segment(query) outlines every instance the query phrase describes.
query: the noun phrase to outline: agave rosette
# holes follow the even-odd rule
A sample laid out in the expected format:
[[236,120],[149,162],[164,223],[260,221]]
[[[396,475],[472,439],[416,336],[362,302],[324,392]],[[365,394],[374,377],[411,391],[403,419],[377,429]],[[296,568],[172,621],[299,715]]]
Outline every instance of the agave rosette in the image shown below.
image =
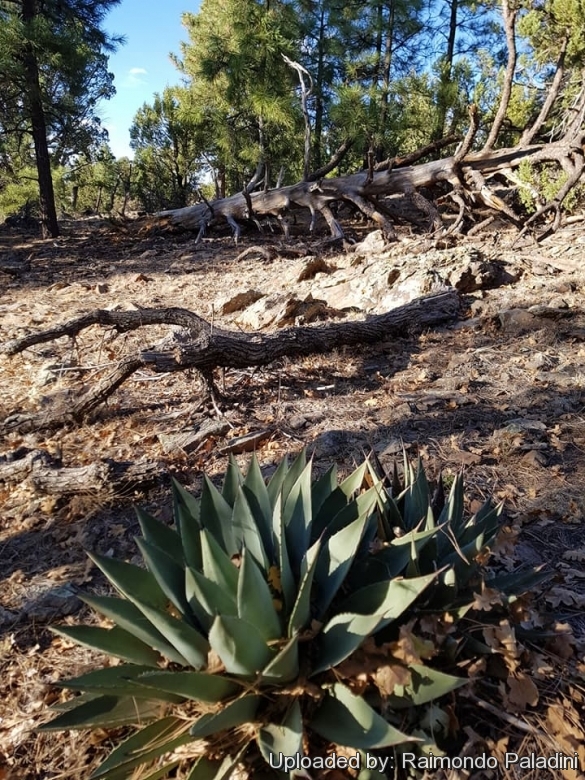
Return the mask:
[[[117,658],[123,662],[63,682],[61,686],[79,692],[43,730],[137,726],[90,777],[121,780],[136,771],[149,780],[166,777],[189,751],[194,756],[188,778],[228,778],[243,760],[250,766],[261,756],[269,766],[284,756],[304,755],[308,734],[354,750],[388,749],[416,739],[400,730],[400,721],[384,717],[335,670],[368,639],[393,623],[404,624],[416,604],[429,607],[440,592],[454,597],[474,569],[472,562],[498,532],[500,509],[487,506],[470,520],[463,519],[463,482],[457,477],[445,506],[436,511],[421,464],[415,472],[405,460],[405,482],[393,498],[367,460],[341,482],[334,466],[314,482],[304,450],[290,466],[285,458],[266,484],[255,456],[245,476],[232,457],[220,491],[206,476],[198,500],[177,483],[173,483],[174,529],[138,509],[142,536],[136,540],[147,568],[98,555],[90,556],[120,595],[83,597],[87,604],[114,623],[113,627],[73,626],[54,629],[61,635]],[[400,691],[401,707],[423,705],[461,686],[465,680],[414,662]]]

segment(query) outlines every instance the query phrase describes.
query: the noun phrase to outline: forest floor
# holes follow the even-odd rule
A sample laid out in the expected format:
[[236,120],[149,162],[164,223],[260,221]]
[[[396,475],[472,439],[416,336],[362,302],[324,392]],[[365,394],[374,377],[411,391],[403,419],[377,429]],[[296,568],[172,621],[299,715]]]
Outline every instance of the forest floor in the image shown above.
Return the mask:
[[[430,259],[440,267],[462,253],[506,268],[503,280],[467,285],[461,318],[453,324],[363,348],[340,349],[332,354],[278,362],[263,369],[216,372],[223,398],[224,433],[204,438],[188,453],[177,444],[181,435],[198,430],[215,416],[198,375],[192,372],[158,375],[136,372],[86,424],[49,433],[8,434],[0,444],[0,465],[21,447],[58,455],[64,467],[84,466],[99,459],[159,461],[163,470],[197,492],[202,470],[218,479],[240,437],[256,433],[258,460],[267,473],[283,455],[307,447],[318,469],[334,461],[347,471],[372,448],[388,469],[405,447],[410,457],[421,456],[429,474],[451,476],[463,468],[469,506],[489,496],[505,501],[505,527],[498,553],[508,569],[544,564],[549,577],[534,596],[533,613],[558,632],[553,641],[531,656],[538,693],[523,704],[495,685],[494,702],[504,714],[489,749],[558,750],[584,758],[585,640],[585,231],[577,222],[538,245],[527,240],[514,246],[517,234],[501,228],[449,247],[402,233],[400,242],[380,250],[376,268],[413,267]],[[61,697],[54,681],[91,667],[97,656],[50,633],[47,626],[89,617],[75,593],[105,587],[85,551],[133,557],[138,526],[132,507],[137,504],[170,520],[169,482],[123,494],[91,489],[66,495],[42,493],[27,480],[0,485],[0,780],[85,779],[111,742],[107,733],[36,734],[33,729],[47,719],[47,705]],[[0,342],[66,321],[92,309],[182,306],[219,325],[234,328],[241,313],[222,314],[224,301],[253,288],[267,295],[307,295],[325,275],[298,281],[316,250],[340,278],[357,273],[354,253],[325,246],[293,259],[275,252],[237,257],[247,246],[277,244],[275,237],[246,235],[237,248],[228,236],[206,239],[195,248],[193,235],[88,220],[64,224],[62,238],[44,241],[16,228],[0,227],[0,264],[15,266],[0,272]],[[17,412],[49,409],[53,400],[92,384],[130,350],[149,346],[169,331],[162,325],[118,337],[94,325],[73,341],[66,339],[34,347],[14,357],[0,357],[0,421]],[[472,777],[579,778],[579,772],[503,771],[497,776],[483,770]],[[495,715],[479,710],[470,724],[475,733],[490,735]],[[360,242],[367,228],[357,223],[348,227],[348,235]],[[372,312],[354,305],[344,315],[357,319]],[[361,259],[361,275],[367,277],[370,258]],[[236,455],[245,464],[250,454]]]

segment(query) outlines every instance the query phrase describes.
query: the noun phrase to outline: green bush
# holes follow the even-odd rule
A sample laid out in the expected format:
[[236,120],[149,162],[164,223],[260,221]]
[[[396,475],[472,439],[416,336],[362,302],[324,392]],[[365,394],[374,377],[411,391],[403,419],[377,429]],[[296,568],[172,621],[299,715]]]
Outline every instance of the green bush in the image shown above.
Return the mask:
[[[332,743],[357,751],[387,750],[404,744],[433,745],[440,710],[435,702],[467,681],[442,670],[438,648],[408,633],[416,615],[448,612],[454,620],[466,612],[484,578],[480,564],[500,528],[501,506],[486,505],[474,516],[465,518],[462,477],[456,477],[446,500],[439,485],[433,497],[420,462],[415,470],[405,459],[403,482],[378,475],[368,460],[341,482],[334,466],[315,481],[303,451],[290,466],[284,459],[266,485],[255,456],[245,477],[232,458],[220,492],[206,476],[199,500],[173,483],[174,529],[138,509],[142,536],[136,540],[147,569],[100,555],[91,556],[120,596],[85,596],[84,601],[115,624],[112,628],[81,626],[55,628],[57,633],[123,661],[60,683],[81,695],[55,708],[60,712],[43,730],[136,726],[90,777],[117,780],[130,777],[163,778],[177,766],[188,767],[188,779],[229,777],[238,765],[253,774],[271,773],[282,756],[324,756]],[[409,653],[391,652],[407,637],[412,641]],[[416,735],[402,731],[405,723],[414,723]]]

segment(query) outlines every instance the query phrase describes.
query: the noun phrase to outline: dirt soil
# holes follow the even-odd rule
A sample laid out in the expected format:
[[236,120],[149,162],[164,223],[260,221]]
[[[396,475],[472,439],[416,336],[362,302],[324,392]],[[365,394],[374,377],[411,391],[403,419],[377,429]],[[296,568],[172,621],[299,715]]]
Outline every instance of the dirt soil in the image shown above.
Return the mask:
[[[160,462],[160,483],[119,492],[91,488],[64,495],[36,490],[30,479],[0,484],[0,779],[87,778],[100,755],[113,744],[107,733],[36,734],[30,730],[47,719],[47,705],[61,697],[54,681],[92,666],[98,657],[48,632],[48,625],[89,619],[76,594],[82,589],[104,591],[104,582],[86,557],[85,550],[133,558],[138,527],[132,508],[136,503],[170,520],[168,476],[173,475],[196,493],[203,470],[214,478],[223,473],[229,452],[244,435],[257,434],[256,452],[267,475],[282,456],[308,446],[318,470],[335,460],[346,472],[372,448],[388,469],[404,445],[411,456],[421,456],[431,475],[464,472],[470,505],[490,495],[506,503],[506,531],[498,555],[510,572],[523,565],[546,565],[548,580],[535,596],[534,609],[563,631],[565,640],[546,656],[559,685],[547,684],[547,697],[516,709],[514,719],[552,733],[551,707],[557,707],[556,740],[566,751],[585,751],[585,743],[578,713],[584,699],[585,601],[585,233],[579,221],[538,245],[527,240],[514,246],[517,235],[503,228],[450,246],[402,233],[400,242],[385,250],[386,268],[416,266],[431,251],[439,264],[461,251],[505,267],[511,274],[464,292],[462,317],[452,325],[358,349],[340,349],[330,355],[282,361],[262,369],[216,372],[225,432],[202,437],[189,453],[180,448],[181,436],[195,432],[217,417],[200,377],[192,372],[158,375],[138,371],[86,424],[49,433],[7,433],[0,445],[0,465],[9,463],[20,448],[49,452],[66,467],[84,466],[100,460]],[[260,240],[246,235],[236,248],[229,237],[210,238],[195,248],[193,235],[91,221],[65,223],[62,238],[43,241],[15,228],[0,228],[0,342],[62,323],[92,309],[182,306],[223,327],[236,328],[237,313],[222,314],[222,303],[251,288],[267,295],[308,294],[312,281],[294,282],[312,251],[336,269],[355,269],[355,254],[324,244],[296,260],[274,252],[239,254]],[[55,397],[73,397],[108,373],[125,353],[154,344],[170,330],[162,325],[121,336],[94,326],[77,337],[35,346],[14,357],[0,357],[0,421],[15,413],[50,409]],[[511,721],[502,722],[512,745],[532,733]],[[581,667],[581,682],[563,688],[569,663]],[[484,712],[471,727],[478,731],[495,716]],[[366,226],[355,224],[347,232],[359,242]],[[352,306],[345,316],[359,319],[369,313]],[[549,777],[545,772],[526,772],[505,777]],[[277,243],[273,237],[262,238],[263,246]],[[578,778],[578,773],[549,776]]]

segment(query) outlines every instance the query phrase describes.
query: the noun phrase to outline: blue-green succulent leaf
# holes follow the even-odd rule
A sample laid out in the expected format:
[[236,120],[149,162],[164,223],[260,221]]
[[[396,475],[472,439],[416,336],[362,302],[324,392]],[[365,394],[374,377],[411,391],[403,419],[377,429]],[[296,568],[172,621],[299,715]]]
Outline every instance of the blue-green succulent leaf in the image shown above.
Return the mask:
[[217,616],[209,632],[209,641],[212,648],[222,661],[228,674],[251,676],[260,673],[269,663],[273,658],[275,654],[267,645],[259,631],[254,625],[237,617],[231,616]]
[[132,602],[148,603],[154,607],[161,609],[165,608],[168,600],[166,595],[151,572],[129,563],[97,554],[88,553],[89,557],[101,570],[118,591]]
[[385,748],[416,740],[393,727],[372,709],[362,697],[355,695],[345,686],[340,683],[332,685],[330,694],[324,700],[310,724],[310,728],[327,740],[348,747],[367,750]]
[[131,776],[131,770],[138,766],[145,764],[193,740],[186,729],[187,725],[184,720],[173,717],[166,717],[140,729],[118,746],[98,768],[90,775],[90,780],[111,778],[111,780]]
[[278,683],[280,684],[291,681],[297,677],[299,673],[298,635],[295,635],[283,646],[262,672],[262,680],[266,682]]
[[147,671],[137,676],[134,681],[139,685],[144,687],[147,696],[150,688],[160,691],[165,691],[171,694],[175,694],[184,698],[211,703],[216,703],[236,694],[242,688],[236,682],[217,674],[207,674],[203,672],[183,671],[163,671],[157,672]]
[[304,628],[309,625],[311,614],[311,597],[312,585],[321,545],[318,540],[307,552],[301,563],[301,578],[297,593],[297,597],[290,616],[288,628],[288,632],[289,638],[293,636]]
[[161,589],[170,601],[182,615],[189,616],[190,612],[184,589],[184,567],[178,564],[174,558],[167,554],[165,550],[158,548],[144,539],[136,538],[135,540],[146,563],[148,569],[156,579]]
[[128,632],[118,626],[108,629],[95,626],[81,626],[63,626],[50,629],[55,633],[65,637],[79,644],[125,660],[132,664],[142,664],[156,667],[160,659],[159,653]]
[[144,539],[152,545],[165,551],[167,555],[171,556],[180,567],[184,566],[185,561],[182,542],[178,532],[143,510],[137,507],[135,509],[140,525]]
[[120,627],[163,655],[167,659],[182,665],[187,665],[186,661],[150,622],[138,608],[131,602],[122,598],[107,596],[96,596],[82,595],[81,599],[99,613],[112,620]]
[[260,751],[266,762],[273,766],[277,766],[281,755],[291,757],[303,751],[302,741],[303,737],[303,721],[299,701],[295,698],[281,725],[272,723],[259,730],[257,737],[257,741]]
[[270,641],[280,638],[282,633],[280,620],[274,606],[271,592],[266,580],[246,547],[243,552],[238,583],[237,604],[237,612],[239,617],[254,625],[266,641]]
[[203,574],[222,588],[235,600],[237,595],[238,569],[233,563],[231,559],[225,552],[209,530],[205,529],[201,533],[201,543],[203,563],[202,564]]
[[88,698],[84,696],[78,697],[81,702],[78,706],[69,707],[66,711],[47,723],[38,728],[42,731],[52,731],[68,729],[107,728],[133,724],[140,722],[147,722],[160,716],[161,701],[141,700],[127,697],[121,698],[111,695]]
[[189,730],[192,737],[200,739],[224,730],[237,727],[252,722],[255,716],[260,700],[260,696],[254,695],[246,695],[227,705],[217,713],[202,715]]

